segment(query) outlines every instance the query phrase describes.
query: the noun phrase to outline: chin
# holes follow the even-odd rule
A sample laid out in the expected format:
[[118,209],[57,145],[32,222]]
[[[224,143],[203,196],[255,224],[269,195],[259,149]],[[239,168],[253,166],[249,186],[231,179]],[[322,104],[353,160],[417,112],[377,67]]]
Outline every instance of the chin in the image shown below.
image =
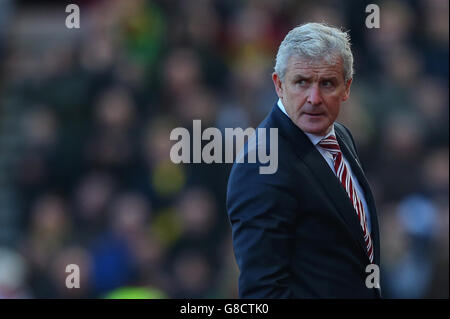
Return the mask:
[[310,134],[319,135],[323,135],[327,134],[329,127],[330,126],[323,125],[319,125],[303,124],[297,123],[297,126],[303,131]]

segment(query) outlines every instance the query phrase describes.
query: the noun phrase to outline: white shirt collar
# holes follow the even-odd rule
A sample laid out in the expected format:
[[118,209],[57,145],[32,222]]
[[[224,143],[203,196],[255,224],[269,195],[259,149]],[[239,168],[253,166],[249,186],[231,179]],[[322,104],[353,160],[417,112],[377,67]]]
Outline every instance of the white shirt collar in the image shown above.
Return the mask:
[[289,115],[288,115],[282,102],[281,99],[278,99],[277,106],[278,104],[278,106],[284,114],[286,114],[289,118]]
[[[313,144],[313,145],[317,145],[323,138],[333,135],[335,136],[335,134],[334,125],[332,125],[331,131],[327,134],[324,136],[317,135],[308,133],[303,131],[307,136]],[[284,114],[289,117],[281,100],[279,98],[277,104],[278,106]]]

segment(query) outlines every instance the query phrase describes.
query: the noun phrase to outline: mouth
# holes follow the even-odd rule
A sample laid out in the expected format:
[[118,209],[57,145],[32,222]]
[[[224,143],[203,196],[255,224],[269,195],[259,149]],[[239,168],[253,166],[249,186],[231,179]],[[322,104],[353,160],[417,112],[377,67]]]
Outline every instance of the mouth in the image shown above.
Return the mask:
[[311,117],[319,117],[324,115],[324,113],[305,113],[307,112],[303,113]]

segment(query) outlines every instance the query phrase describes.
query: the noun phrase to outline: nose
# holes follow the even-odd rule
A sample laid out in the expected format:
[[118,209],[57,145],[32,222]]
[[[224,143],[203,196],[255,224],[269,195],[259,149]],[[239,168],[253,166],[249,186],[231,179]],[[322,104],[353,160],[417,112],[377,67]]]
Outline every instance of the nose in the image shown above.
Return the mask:
[[312,85],[310,88],[307,101],[309,103],[312,105],[320,105],[322,101],[322,99],[318,85]]

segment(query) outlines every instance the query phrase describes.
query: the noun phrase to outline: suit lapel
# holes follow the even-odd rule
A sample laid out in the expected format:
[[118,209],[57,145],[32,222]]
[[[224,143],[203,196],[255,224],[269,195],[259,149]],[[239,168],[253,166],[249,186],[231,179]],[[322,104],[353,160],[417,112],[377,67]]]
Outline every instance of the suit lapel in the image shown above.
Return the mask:
[[[363,189],[368,206],[370,211],[371,225],[371,235],[374,248],[374,258],[373,263],[380,266],[380,250],[379,229],[376,208],[374,199],[367,180],[360,164],[356,156],[347,145],[344,138],[337,128],[335,129],[337,138],[343,153],[350,165],[360,184]],[[380,299],[381,297],[381,289],[376,289],[377,294]]]
[[324,189],[327,195],[331,200],[336,208],[340,216],[348,227],[349,231],[363,253],[367,258],[363,231],[360,225],[357,215],[351,202],[349,199],[346,191],[319,152],[311,143],[311,149],[303,156],[303,160],[313,173]]
[[366,251],[363,232],[356,213],[351,203],[345,190],[322,156],[303,132],[289,119],[282,112],[276,104],[272,112],[277,125],[280,129],[280,134],[285,133],[285,137],[293,144],[293,149],[299,158],[303,161],[313,174],[336,209],[337,216],[344,224],[353,238],[357,249],[369,260],[367,256]]
[[371,229],[371,234],[374,247],[374,263],[379,265],[380,255],[379,230],[376,208],[374,199],[369,184],[367,180],[360,164],[356,156],[347,145],[344,137],[336,125],[335,124],[335,129],[336,135],[342,151],[345,157],[349,163],[353,172],[358,180],[358,181],[363,189],[366,200],[370,211]]

